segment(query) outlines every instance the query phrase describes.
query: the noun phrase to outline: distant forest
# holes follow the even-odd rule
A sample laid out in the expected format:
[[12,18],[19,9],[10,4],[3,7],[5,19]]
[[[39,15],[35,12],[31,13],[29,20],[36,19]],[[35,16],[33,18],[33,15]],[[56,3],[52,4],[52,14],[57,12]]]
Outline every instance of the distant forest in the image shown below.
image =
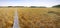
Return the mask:
[[[10,8],[11,7],[15,7],[26,8],[47,8],[49,7],[41,6],[29,6],[31,7],[25,6],[0,6],[1,7],[6,7]],[[53,6],[51,7],[53,8],[60,8],[60,5],[55,5]]]
[[60,8],[60,5],[54,5],[56,6],[51,6],[54,8]]

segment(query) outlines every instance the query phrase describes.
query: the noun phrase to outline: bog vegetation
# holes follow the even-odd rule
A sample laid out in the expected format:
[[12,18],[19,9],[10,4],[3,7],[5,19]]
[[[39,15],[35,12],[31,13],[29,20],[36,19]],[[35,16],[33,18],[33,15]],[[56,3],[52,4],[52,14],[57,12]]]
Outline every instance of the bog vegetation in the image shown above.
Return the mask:
[[14,16],[14,9],[12,8],[7,9],[9,8],[0,8],[0,28],[12,28]]
[[58,8],[19,8],[18,11],[18,15],[20,23],[19,23],[22,28],[60,28],[60,9]]
[[[60,28],[60,8],[17,8],[18,12],[18,14],[19,24],[21,28]],[[13,26],[14,13],[16,8],[0,8],[0,28],[12,28]]]

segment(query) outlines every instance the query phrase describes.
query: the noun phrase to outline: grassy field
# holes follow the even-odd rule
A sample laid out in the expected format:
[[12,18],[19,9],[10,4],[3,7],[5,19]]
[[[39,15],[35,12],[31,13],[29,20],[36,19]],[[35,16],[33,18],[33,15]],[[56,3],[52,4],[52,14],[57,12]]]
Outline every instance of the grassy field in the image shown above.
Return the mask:
[[60,28],[60,8],[4,8],[0,8],[0,23],[1,21],[0,25],[1,23],[0,27],[1,28],[3,28],[1,26],[2,26],[3,23],[3,27],[4,28],[11,28],[13,25],[14,13],[15,9],[19,10],[18,11],[18,13],[19,23],[21,28]]
[[12,8],[0,8],[0,28],[11,28],[13,24],[14,14],[14,9]]

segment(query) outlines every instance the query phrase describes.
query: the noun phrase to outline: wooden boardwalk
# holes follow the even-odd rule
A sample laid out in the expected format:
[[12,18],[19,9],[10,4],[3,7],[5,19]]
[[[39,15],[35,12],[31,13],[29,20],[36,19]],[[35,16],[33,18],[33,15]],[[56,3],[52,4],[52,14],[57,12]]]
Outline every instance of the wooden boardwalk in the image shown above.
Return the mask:
[[17,8],[15,12],[14,19],[13,28],[20,28],[19,25],[18,17]]

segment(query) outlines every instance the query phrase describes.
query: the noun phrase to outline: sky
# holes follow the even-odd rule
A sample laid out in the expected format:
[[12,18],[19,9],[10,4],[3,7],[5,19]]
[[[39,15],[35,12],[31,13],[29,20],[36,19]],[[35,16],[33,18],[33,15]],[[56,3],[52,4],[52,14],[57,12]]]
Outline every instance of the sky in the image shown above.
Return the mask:
[[0,6],[44,6],[49,7],[60,4],[60,0],[0,0]]

